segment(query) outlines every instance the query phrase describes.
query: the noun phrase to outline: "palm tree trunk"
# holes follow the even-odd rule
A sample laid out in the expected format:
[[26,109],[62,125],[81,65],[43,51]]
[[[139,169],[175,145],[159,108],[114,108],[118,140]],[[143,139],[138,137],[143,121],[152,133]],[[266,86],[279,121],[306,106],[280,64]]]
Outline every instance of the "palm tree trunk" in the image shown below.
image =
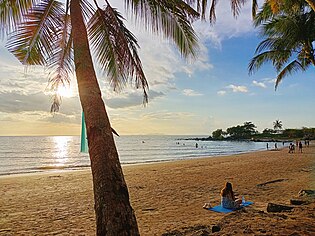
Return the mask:
[[111,235],[116,236],[135,235],[139,235],[136,219],[132,208],[129,201],[129,195],[127,186],[125,182],[112,133],[110,124],[95,73],[89,47],[86,29],[83,19],[80,4],[80,0],[72,0],[70,5],[73,40],[75,68],[78,84],[80,100],[84,112],[86,124],[89,149],[93,179],[93,183],[96,219],[96,229],[97,235]]

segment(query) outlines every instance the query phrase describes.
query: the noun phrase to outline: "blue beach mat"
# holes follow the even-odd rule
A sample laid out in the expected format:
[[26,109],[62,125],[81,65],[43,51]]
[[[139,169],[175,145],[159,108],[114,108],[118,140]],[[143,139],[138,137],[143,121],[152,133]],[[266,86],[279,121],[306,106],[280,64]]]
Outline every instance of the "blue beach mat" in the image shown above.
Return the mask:
[[248,202],[244,202],[246,203],[242,204],[240,208],[234,209],[230,209],[224,208],[220,205],[212,207],[213,208],[209,208],[206,210],[210,210],[215,212],[226,213],[230,213],[230,212],[238,210],[242,208],[250,205],[254,203],[252,202],[247,201]]

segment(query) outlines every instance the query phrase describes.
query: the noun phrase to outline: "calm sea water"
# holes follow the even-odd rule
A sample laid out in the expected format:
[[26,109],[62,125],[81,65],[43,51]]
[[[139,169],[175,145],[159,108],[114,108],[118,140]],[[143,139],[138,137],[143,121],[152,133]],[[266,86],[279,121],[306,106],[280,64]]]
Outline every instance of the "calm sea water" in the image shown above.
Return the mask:
[[[0,175],[58,170],[63,169],[68,170],[84,168],[90,165],[89,157],[87,153],[80,153],[80,136],[36,136],[34,137],[0,137]],[[266,148],[266,144],[258,142],[243,142],[207,141],[181,140],[190,136],[122,136],[120,137],[115,137],[116,143],[120,158],[121,164],[131,164],[155,162],[196,158],[206,156],[218,156],[262,150]],[[198,148],[195,147],[196,143],[198,143]]]

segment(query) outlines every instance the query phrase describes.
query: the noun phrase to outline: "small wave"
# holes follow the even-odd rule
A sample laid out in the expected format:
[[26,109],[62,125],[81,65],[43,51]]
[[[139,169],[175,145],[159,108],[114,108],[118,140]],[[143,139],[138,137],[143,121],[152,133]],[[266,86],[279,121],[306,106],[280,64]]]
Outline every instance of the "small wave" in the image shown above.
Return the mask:
[[77,169],[90,167],[90,165],[73,165],[61,166],[52,165],[48,166],[44,166],[38,167],[35,169],[42,170],[53,170],[57,169],[55,170],[71,169]]

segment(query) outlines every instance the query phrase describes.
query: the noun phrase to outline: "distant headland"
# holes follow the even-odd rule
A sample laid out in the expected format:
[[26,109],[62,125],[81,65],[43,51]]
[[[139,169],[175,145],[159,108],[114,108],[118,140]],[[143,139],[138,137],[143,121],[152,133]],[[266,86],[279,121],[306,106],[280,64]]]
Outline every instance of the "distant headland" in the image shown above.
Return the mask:
[[294,140],[315,140],[315,128],[304,127],[300,129],[295,129],[291,128],[287,129],[282,129],[282,122],[279,120],[275,120],[273,129],[265,128],[261,133],[256,130],[256,125],[251,122],[244,122],[243,125],[239,125],[227,128],[225,132],[223,129],[218,129],[212,132],[212,135],[202,138],[197,137],[195,138],[187,138],[182,140],[210,141],[243,141],[266,142],[291,142]]

